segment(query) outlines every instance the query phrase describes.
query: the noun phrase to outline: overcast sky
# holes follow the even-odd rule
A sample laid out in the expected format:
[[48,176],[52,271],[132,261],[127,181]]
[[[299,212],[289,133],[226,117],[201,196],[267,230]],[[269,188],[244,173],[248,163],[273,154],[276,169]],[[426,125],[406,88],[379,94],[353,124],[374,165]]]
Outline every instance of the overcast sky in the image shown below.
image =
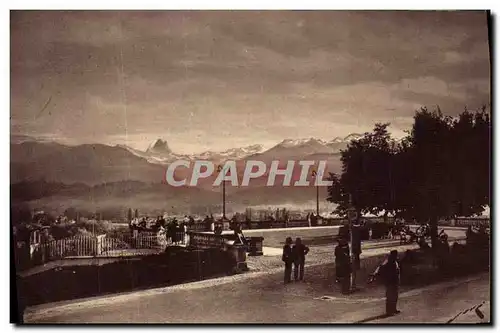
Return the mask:
[[157,138],[165,138],[174,151],[186,153],[224,149],[258,143],[270,145],[286,138],[314,137],[328,140],[338,136],[370,130],[376,122],[390,122],[397,136],[411,126],[414,111],[422,105],[441,107],[444,113],[451,115],[489,103],[490,73],[486,14],[481,12],[116,12],[11,12],[11,133],[52,138],[61,142],[73,144],[86,143],[126,144],[143,150]]

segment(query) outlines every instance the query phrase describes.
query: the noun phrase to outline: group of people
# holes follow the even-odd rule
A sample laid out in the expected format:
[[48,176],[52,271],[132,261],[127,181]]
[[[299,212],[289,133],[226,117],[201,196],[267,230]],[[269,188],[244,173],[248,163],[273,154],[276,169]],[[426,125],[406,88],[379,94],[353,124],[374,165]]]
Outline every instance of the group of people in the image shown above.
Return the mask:
[[308,213],[306,217],[307,220],[310,226],[316,226],[318,223],[318,219],[320,218],[320,214],[316,215],[313,213]]
[[[386,289],[386,315],[393,315],[400,312],[397,308],[397,302],[399,290],[400,278],[400,266],[398,262],[398,253],[396,250],[392,250],[382,264],[377,267],[375,271],[371,274],[368,282],[370,283],[377,279],[383,283]],[[335,249],[336,278],[336,282],[341,285],[341,292],[348,295],[351,291],[351,274],[353,273],[353,269],[359,269],[359,257],[352,262],[351,260],[349,244],[346,238],[340,238]]]
[[304,281],[304,275],[305,257],[309,252],[309,248],[303,244],[301,238],[296,238],[294,245],[291,237],[287,237],[283,249],[282,260],[285,264],[284,283],[287,284],[292,281],[292,267],[293,265],[294,279],[296,281]]
[[[400,280],[400,265],[398,261],[398,251],[392,250],[382,264],[378,266],[370,276],[368,283],[379,280],[384,284],[386,291],[386,315],[393,315],[400,312],[397,308]],[[293,265],[294,281],[304,281],[304,274],[305,258],[310,249],[302,242],[301,238],[297,238],[294,244],[291,237],[287,237],[283,249],[282,260],[285,264],[284,277],[284,283],[287,284],[292,281],[292,267]],[[347,294],[351,292],[351,275],[354,269],[358,268],[359,262],[351,262],[350,249],[347,239],[342,237],[338,240],[338,244],[335,248],[336,282],[341,285],[342,294]]]
[[165,225],[160,225],[157,231],[159,235],[165,234],[167,243],[177,244],[182,241],[185,242],[184,238],[185,239],[188,226],[184,221],[180,223],[174,218],[171,222]]
[[215,219],[212,214],[209,217],[207,214],[203,220],[204,228],[205,231],[208,231],[213,232],[215,229]]
[[[165,242],[168,243],[177,244],[182,241],[185,236],[190,220],[186,215],[184,219],[180,224],[176,218],[174,218],[167,222],[163,216],[159,216],[153,221],[149,218],[145,217],[134,219],[130,222],[129,227],[133,237],[137,236],[140,231],[151,231],[157,233],[160,238],[165,238]],[[148,227],[148,222],[153,225],[149,226]]]

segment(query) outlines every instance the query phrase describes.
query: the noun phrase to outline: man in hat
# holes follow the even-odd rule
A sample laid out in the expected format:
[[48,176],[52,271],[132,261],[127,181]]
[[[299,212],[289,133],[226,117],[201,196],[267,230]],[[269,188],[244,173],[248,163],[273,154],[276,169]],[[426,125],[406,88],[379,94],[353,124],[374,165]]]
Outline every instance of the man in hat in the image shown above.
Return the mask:
[[291,282],[292,264],[294,260],[291,246],[293,241],[291,237],[287,237],[283,249],[282,260],[285,264],[284,279],[284,283],[286,284]]
[[304,279],[304,273],[305,257],[308,253],[309,252],[309,248],[302,243],[301,238],[296,238],[296,240],[295,244],[292,249],[292,251],[294,259],[294,277],[295,281],[303,281]]

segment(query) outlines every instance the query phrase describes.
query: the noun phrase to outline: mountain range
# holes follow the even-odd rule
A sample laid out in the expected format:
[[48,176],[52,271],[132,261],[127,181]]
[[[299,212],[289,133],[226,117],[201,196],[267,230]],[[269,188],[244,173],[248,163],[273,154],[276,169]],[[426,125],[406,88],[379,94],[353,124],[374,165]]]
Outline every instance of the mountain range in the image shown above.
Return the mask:
[[233,148],[220,152],[207,151],[197,154],[181,154],[173,152],[169,147],[167,142],[161,139],[158,139],[148,147],[146,151],[138,150],[125,145],[118,145],[118,147],[122,147],[137,156],[146,159],[148,162],[156,164],[168,164],[176,160],[182,159],[187,160],[210,160],[216,162],[221,162],[229,159],[234,160],[245,158],[247,156],[263,151],[263,145],[258,144],[246,146],[246,147]]
[[172,151],[169,147],[167,142],[159,138],[149,146],[146,151],[142,151],[123,145],[118,146],[126,149],[135,155],[144,158],[151,163],[162,164],[168,164],[175,160],[181,159],[190,160],[209,160],[215,162],[223,162],[229,160],[252,159],[250,158],[272,156],[277,158],[293,156],[294,157],[302,157],[315,154],[332,154],[339,153],[341,149],[345,149],[349,141],[358,139],[363,136],[360,134],[351,134],[343,138],[337,137],[330,141],[312,138],[300,139],[286,139],[266,151],[263,145],[256,144],[243,147],[233,148],[221,152],[207,151],[197,154],[179,154]]
[[[172,151],[165,140],[159,139],[154,142],[144,151],[121,145],[87,144],[70,146],[48,141],[31,140],[27,137],[22,139],[11,140],[11,183],[18,194],[11,200],[26,201],[39,205],[56,206],[60,207],[74,204],[97,205],[134,204],[147,203],[148,207],[153,205],[188,207],[194,206],[215,205],[220,201],[221,189],[212,185],[215,178],[215,174],[199,182],[197,187],[185,187],[175,188],[163,183],[167,165],[178,158],[192,161],[201,159],[221,163],[227,160],[235,160],[240,180],[247,160],[261,160],[268,165],[273,160],[280,160],[280,166],[284,166],[288,160],[326,160],[328,172],[339,172],[341,168],[340,151],[345,148],[350,141],[360,138],[361,134],[352,134],[344,138],[338,138],[328,141],[313,138],[301,139],[287,139],[266,150],[259,144],[235,148],[220,152],[207,151],[199,154],[179,154]],[[302,203],[311,201],[314,197],[313,189],[277,186],[265,187],[267,173],[262,177],[251,181],[249,187],[227,187],[228,203],[244,206],[289,203]],[[55,185],[54,188],[64,188],[64,191],[39,191],[31,185],[40,181],[63,185]],[[177,168],[175,177],[189,177],[191,169]],[[41,194],[33,196],[28,193],[18,195],[24,192],[34,191]],[[326,199],[326,190],[322,189],[321,198]],[[102,185],[113,190],[107,191],[102,190]],[[281,183],[278,176],[277,183]]]

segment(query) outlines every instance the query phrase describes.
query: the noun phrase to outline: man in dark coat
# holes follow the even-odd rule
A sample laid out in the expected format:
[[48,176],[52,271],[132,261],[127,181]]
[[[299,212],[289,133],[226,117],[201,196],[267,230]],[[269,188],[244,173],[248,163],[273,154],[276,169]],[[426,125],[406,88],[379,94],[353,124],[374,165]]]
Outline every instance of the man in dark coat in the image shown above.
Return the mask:
[[397,309],[397,305],[399,289],[400,279],[400,266],[397,259],[399,253],[395,250],[392,250],[389,255],[387,259],[379,266],[377,268],[373,274],[369,282],[373,281],[374,278],[380,277],[385,286],[386,290],[386,314],[390,316],[401,312]]
[[176,245],[177,245],[180,239],[179,235],[180,229],[180,227],[176,218],[174,218],[172,222],[172,242]]
[[304,273],[305,257],[308,253],[309,252],[309,248],[303,244],[302,243],[301,238],[297,238],[295,244],[292,249],[292,251],[294,259],[294,277],[295,281],[299,281],[297,280],[303,281],[304,277]]
[[236,222],[234,225],[234,233],[237,238],[237,242],[244,245],[247,245],[246,239],[244,235],[243,234],[241,226],[239,222]]
[[348,294],[350,290],[350,276],[351,272],[350,251],[348,241],[344,238],[339,238],[338,244],[335,248],[335,253],[336,275],[336,281],[341,284],[342,292],[344,294]]
[[285,264],[284,279],[284,283],[286,284],[291,282],[292,264],[294,260],[291,246],[292,244],[292,239],[291,237],[287,237],[283,249],[282,260]]
[[141,231],[145,231],[145,230],[147,226],[146,216],[145,218],[144,216],[141,220],[141,223],[140,221],[139,226]]
[[207,214],[203,221],[204,227],[204,231],[211,231],[211,223],[212,223],[208,215]]

